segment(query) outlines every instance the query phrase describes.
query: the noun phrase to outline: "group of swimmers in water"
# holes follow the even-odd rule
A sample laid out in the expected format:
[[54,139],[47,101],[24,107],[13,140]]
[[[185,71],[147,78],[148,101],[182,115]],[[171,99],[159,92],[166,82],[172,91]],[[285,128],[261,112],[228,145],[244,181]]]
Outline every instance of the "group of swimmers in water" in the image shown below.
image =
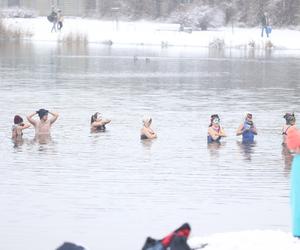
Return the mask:
[[[15,115],[14,119],[14,123],[12,127],[12,138],[15,139],[21,138],[23,134],[23,131],[28,128],[29,128],[32,124],[35,129],[35,134],[38,135],[50,135],[51,126],[53,125],[58,118],[58,113],[51,112],[47,110],[43,109],[37,110],[39,111],[34,112],[27,116],[27,119],[29,123],[25,123],[22,117],[18,115]],[[34,119],[35,115],[39,115],[39,119]],[[48,118],[49,113],[51,116],[51,118]]]
[[[251,113],[247,113],[244,121],[238,128],[236,134],[238,136],[242,135],[242,142],[245,143],[253,143],[254,141],[254,136],[257,135],[257,130],[253,122]],[[224,130],[221,126],[220,123],[220,119],[218,115],[219,114],[215,114],[211,115],[211,121],[208,130],[207,142],[210,143],[216,142],[220,142],[220,141],[222,137],[226,137],[226,134]]]
[[[50,135],[51,126],[53,125],[58,118],[58,113],[52,112],[45,109],[41,109],[27,116],[27,119],[29,123],[25,123],[22,117],[16,114],[14,118],[14,123],[12,127],[12,139],[17,139],[22,137],[24,130],[28,128],[32,125],[35,129],[35,136],[46,135]],[[104,132],[106,129],[106,125],[112,121],[110,119],[106,119],[102,117],[101,113],[97,112],[91,116],[90,127],[92,133],[99,132]],[[156,133],[153,130],[150,126],[152,122],[152,118],[145,118],[143,121],[143,126],[141,130],[141,139],[153,139],[157,137]],[[39,119],[34,119],[35,115],[39,115]],[[49,114],[52,116],[49,118]]]
[[[14,139],[21,138],[23,134],[23,130],[27,129],[32,125],[35,129],[35,135],[50,135],[51,126],[55,123],[58,118],[58,113],[52,112],[45,109],[41,109],[35,112],[34,112],[27,116],[28,123],[25,123],[22,117],[17,114],[14,118],[14,124],[12,127],[12,138]],[[242,143],[253,143],[255,135],[257,135],[257,130],[255,126],[253,121],[253,117],[251,113],[246,113],[244,122],[238,127],[236,134],[238,136],[242,136]],[[210,118],[210,123],[208,128],[207,143],[219,143],[222,138],[227,136],[220,123],[220,118],[218,114],[213,114]],[[90,126],[92,134],[93,133],[107,130],[106,129],[106,125],[112,121],[110,119],[106,119],[102,117],[101,113],[97,112],[91,116]],[[157,135],[151,127],[152,122],[152,118],[144,118],[143,121],[143,126],[140,132],[140,140],[153,139],[157,138]],[[296,121],[294,113],[286,113],[284,116],[286,123],[283,128],[282,135],[283,133],[283,143],[285,143],[285,137],[288,131],[291,127],[295,125]],[[34,119],[35,115],[39,115],[39,119]],[[51,115],[49,118],[49,114]]]

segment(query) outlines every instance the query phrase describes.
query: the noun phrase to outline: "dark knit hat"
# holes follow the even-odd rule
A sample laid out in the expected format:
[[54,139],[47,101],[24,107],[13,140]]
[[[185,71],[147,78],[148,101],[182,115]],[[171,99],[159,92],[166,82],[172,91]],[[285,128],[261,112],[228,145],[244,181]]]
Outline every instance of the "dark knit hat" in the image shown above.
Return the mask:
[[23,118],[21,116],[17,115],[15,115],[14,120],[14,124],[17,124],[15,125],[23,123]]
[[287,113],[282,117],[286,120],[286,124],[289,125],[292,123],[294,123],[296,120],[294,113]]
[[43,116],[48,115],[48,110],[43,109],[39,109],[41,110],[36,111],[40,118],[41,119],[43,118],[41,117],[45,117]]

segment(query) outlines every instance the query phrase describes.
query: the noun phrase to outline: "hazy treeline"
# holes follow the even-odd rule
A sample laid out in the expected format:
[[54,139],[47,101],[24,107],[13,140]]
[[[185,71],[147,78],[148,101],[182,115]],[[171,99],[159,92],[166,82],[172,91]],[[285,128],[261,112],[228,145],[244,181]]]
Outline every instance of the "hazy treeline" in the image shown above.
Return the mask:
[[270,15],[272,24],[280,26],[289,25],[300,25],[300,0],[113,0],[86,0],[86,7],[101,17],[107,17],[113,15],[112,10],[118,12],[118,15],[124,18],[135,19],[147,18],[156,19],[167,19],[173,16],[174,19],[174,13],[183,14],[183,13],[187,14],[197,8],[204,10],[210,9],[212,13],[218,13],[222,12],[224,16],[223,21],[223,26],[233,22],[252,26],[259,24],[261,16],[264,12],[268,12]]

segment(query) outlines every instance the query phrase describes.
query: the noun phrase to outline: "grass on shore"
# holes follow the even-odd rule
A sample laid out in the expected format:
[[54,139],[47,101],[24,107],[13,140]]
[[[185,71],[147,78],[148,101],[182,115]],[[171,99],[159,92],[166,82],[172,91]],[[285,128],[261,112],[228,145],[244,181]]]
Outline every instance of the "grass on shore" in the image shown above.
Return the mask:
[[32,35],[31,33],[23,31],[23,30],[13,27],[7,27],[2,19],[0,19],[0,40],[22,40],[20,39],[31,37]]
[[64,44],[71,45],[69,46],[83,47],[87,46],[88,42],[88,38],[86,34],[74,33],[73,34],[72,32],[65,36],[64,36],[61,42]]

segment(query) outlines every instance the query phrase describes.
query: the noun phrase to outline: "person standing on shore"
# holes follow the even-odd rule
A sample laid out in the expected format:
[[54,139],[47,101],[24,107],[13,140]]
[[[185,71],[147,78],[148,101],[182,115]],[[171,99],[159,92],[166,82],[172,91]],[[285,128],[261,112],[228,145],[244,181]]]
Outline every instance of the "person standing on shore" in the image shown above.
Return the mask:
[[[27,116],[27,120],[34,126],[35,130],[35,134],[39,136],[40,135],[50,135],[50,132],[52,124],[56,121],[59,115],[58,114],[58,113],[51,112],[47,110],[43,109],[41,109]],[[32,118],[36,115],[37,113],[40,119],[39,121]],[[52,115],[51,119],[48,119],[48,114],[50,114]]]
[[262,29],[261,33],[261,37],[263,37],[264,33],[265,30],[267,37],[269,37],[270,30],[269,29],[270,21],[269,16],[267,12],[264,12],[264,13],[261,20]]
[[52,11],[50,15],[51,16],[51,20],[53,25],[51,31],[52,33],[53,31],[56,32],[57,30],[58,15],[54,7],[52,7]]
[[59,31],[61,30],[63,26],[63,22],[64,18],[62,14],[62,11],[60,10],[58,10],[57,18],[58,24],[57,22],[57,27]]

